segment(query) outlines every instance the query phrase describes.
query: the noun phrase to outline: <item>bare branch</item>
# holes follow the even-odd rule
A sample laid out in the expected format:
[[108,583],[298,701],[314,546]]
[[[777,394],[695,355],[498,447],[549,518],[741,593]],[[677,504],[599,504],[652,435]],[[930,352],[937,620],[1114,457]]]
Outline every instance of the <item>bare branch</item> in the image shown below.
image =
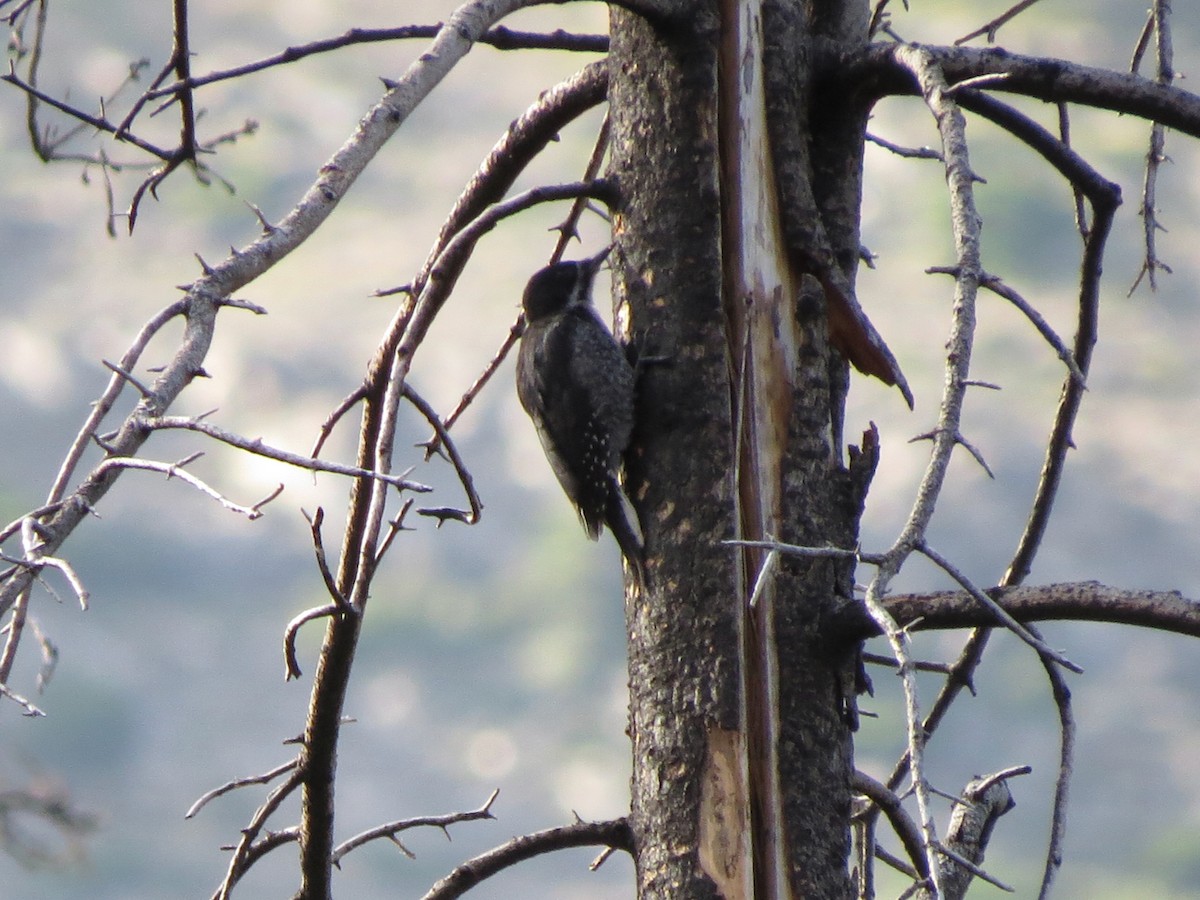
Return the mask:
[[118,372],[110,381],[100,398],[93,404],[93,408],[72,444],[50,490],[48,502],[61,501],[81,457],[100,424],[111,410],[129,378],[123,374],[133,370],[150,340],[169,322],[187,311],[188,306],[186,300],[180,300],[168,306],[153,317],[143,326],[129,348],[120,360]]
[[418,409],[435,430],[438,442],[445,450],[468,499],[471,511],[457,515],[444,510],[417,509],[418,514],[455,518],[469,525],[477,524],[482,511],[482,505],[475,488],[473,479],[436,411],[409,385],[405,384],[402,395]]
[[633,837],[627,822],[624,818],[602,822],[580,822],[518,837],[463,864],[433,886],[421,900],[454,900],[484,880],[504,869],[540,854],[574,847],[603,845],[633,853]]
[[[1036,308],[997,276],[984,273],[980,285],[997,295],[1008,301],[1025,315],[1056,353],[1080,386],[1086,386],[1086,378],[1075,361],[1071,351]],[[956,275],[954,267],[936,266],[925,269],[926,273]]]
[[147,427],[153,430],[181,429],[201,433],[231,446],[249,453],[300,468],[350,477],[375,479],[400,489],[420,493],[427,493],[434,490],[429,486],[403,477],[323,460],[315,457],[297,454],[268,445],[259,438],[246,438],[194,417],[173,417],[163,416],[149,419],[145,423]]
[[[1002,582],[1007,585],[1018,584],[1028,575],[1047,526],[1072,442],[1073,426],[1082,402],[1085,387],[1069,375],[1065,380],[1054,423],[1047,441],[1046,453],[1029,519]],[[1106,244],[1115,215],[1120,196],[1099,192],[1089,195],[1093,210],[1093,221],[1085,240],[1081,270],[1077,327],[1072,354],[1080,371],[1087,376],[1099,326],[1100,281]]]
[[963,587],[979,603],[995,615],[997,621],[1036,651],[1042,657],[1053,661],[1078,674],[1083,672],[1082,668],[1073,663],[1060,653],[1049,647],[1020,624],[1003,608],[977,587],[954,565],[923,541],[917,549],[941,568]]
[[[0,80],[10,83],[25,93],[31,98],[52,107],[98,131],[116,136],[119,127],[102,115],[97,116],[57,99],[37,88],[32,82],[24,80],[18,76],[11,62],[9,73],[0,76]],[[165,162],[169,162],[176,157],[176,151],[167,151],[132,134],[127,133],[121,136],[123,140],[143,151]],[[37,141],[34,146],[39,145],[41,141]]]
[[[1175,591],[1127,590],[1089,581],[1030,586],[996,587],[983,592],[1019,622],[1056,621],[1085,621],[1142,627],[1200,638],[1200,600],[1190,599]],[[991,614],[967,591],[941,591],[924,593],[890,595],[883,600],[886,608],[900,625],[909,630],[985,627],[995,624]],[[857,604],[846,604],[828,623],[832,634],[860,638],[879,635],[879,628]]]
[[[1159,84],[1135,75],[1048,58],[1027,56],[1000,49],[959,46],[945,47],[923,44],[920,49],[942,70],[949,85],[977,76],[1004,77],[991,85],[998,90],[1023,95],[1053,103],[1075,103],[1151,120],[1195,137],[1200,137],[1200,97],[1171,85]],[[862,50],[827,46],[817,60],[819,70],[845,85],[868,86],[880,96],[916,93],[916,86],[904,57],[912,49],[907,45],[875,43]]]
[[360,385],[342,400],[326,418],[322,424],[310,453],[313,458],[318,458],[328,437],[332,434],[333,430],[347,412],[364,399],[366,392],[366,385]]
[[404,523],[407,516],[414,504],[414,499],[410,497],[406,499],[399,512],[389,523],[389,528],[379,546],[376,556],[376,562],[381,561],[397,535],[402,531],[409,530]]
[[[28,512],[11,522],[0,530],[0,543],[6,541],[19,531],[26,527],[37,528],[39,519],[57,512],[62,507],[62,502],[58,501],[44,505]],[[27,520],[31,522],[29,526],[25,524]]]
[[996,34],[998,29],[1035,3],[1039,0],[1021,0],[1005,12],[978,29],[957,39],[954,43],[958,45],[964,44],[977,37],[986,35],[989,44],[995,42]]
[[833,547],[806,547],[769,540],[752,540],[730,539],[721,541],[723,545],[766,549],[801,558],[818,558],[853,559],[876,565],[883,560],[883,556],[865,553],[859,550]]
[[143,384],[132,374],[120,366],[105,360],[101,360],[104,366],[117,374],[139,391],[143,398],[152,397],[152,391]]
[[[975,445],[959,433],[954,436],[954,443],[964,448],[989,477],[994,479],[995,476],[982,453]],[[908,443],[914,443],[927,440],[931,441],[935,439],[937,432],[937,428],[917,435],[909,439]],[[963,386],[980,385],[975,379],[963,379]]]
[[350,605],[338,588],[334,577],[329,567],[323,542],[322,527],[324,516],[323,508],[318,507],[315,515],[310,518],[306,512],[301,511],[309,523],[318,567],[327,591],[334,602],[340,608],[346,608]]
[[201,454],[196,454],[187,459],[174,464],[138,458],[113,456],[105,459],[93,470],[93,477],[97,478],[111,469],[136,469],[163,473],[169,478],[178,478],[220,503],[225,508],[253,520],[263,516],[261,507],[278,495],[280,491],[276,490],[264,500],[251,506],[245,506],[235,503],[200,479],[185,471],[183,466]]
[[938,151],[929,147],[910,148],[901,146],[868,132],[865,137],[868,142],[873,143],[903,158],[911,158],[928,159],[943,161],[943,155]]
[[874,851],[874,857],[899,872],[914,880],[915,884],[901,894],[899,900],[912,896],[923,882],[915,869],[910,865],[881,846],[876,845]]
[[[10,617],[5,629],[7,633],[3,651],[0,655],[0,685],[7,685],[27,619],[31,587],[31,580],[26,580],[24,587],[13,599]],[[20,567],[20,571],[29,572],[28,567]],[[37,573],[30,573],[31,578]]]
[[934,433],[932,451],[907,522],[869,585],[863,600],[868,613],[886,637],[899,664],[904,691],[908,741],[907,757],[917,801],[933,892],[940,893],[934,847],[937,837],[923,771],[922,752],[927,735],[922,726],[915,681],[905,636],[882,601],[890,583],[911,553],[923,542],[945,480],[950,458],[961,432],[962,407],[969,378],[975,323],[975,302],[982,271],[980,260],[980,218],[975,207],[973,192],[976,177],[970,166],[964,119],[954,99],[947,95],[947,81],[933,56],[920,47],[895,47],[894,58],[915,79],[930,111],[936,120],[942,142],[956,252],[957,279],[950,336],[947,345],[945,386]]
[[340,615],[351,609],[350,605],[344,602],[334,603],[308,609],[294,617],[285,628],[284,640],[285,660],[285,681],[301,677],[302,671],[299,665],[295,644],[296,638],[301,627],[305,624],[316,619]]
[[299,830],[294,828],[271,833],[261,840],[257,839],[266,822],[288,796],[301,785],[304,777],[303,763],[299,762],[287,775],[286,779],[269,792],[266,798],[249,822],[242,830],[242,835],[229,862],[226,875],[214,895],[214,900],[228,900],[233,887],[255,861],[276,847],[295,841],[299,838]]
[[74,568],[67,560],[35,553],[31,559],[16,561],[21,565],[28,566],[37,570],[43,567],[51,567],[60,572],[66,579],[75,593],[81,608],[87,611],[90,594],[86,589]]
[[[1097,333],[1100,277],[1105,246],[1121,196],[1119,187],[1103,177],[1069,147],[1067,121],[1060,103],[1060,139],[1008,105],[976,91],[965,90],[955,94],[958,104],[993,121],[1035,150],[1069,180],[1076,197],[1078,226],[1084,241],[1078,328],[1072,354],[1081,372],[1086,375]],[[1002,584],[1017,585],[1027,576],[1047,525],[1065,465],[1072,427],[1082,399],[1083,384],[1068,376],[1047,446],[1046,460],[1028,521]],[[990,629],[980,621],[962,623],[976,627],[954,664],[922,726],[924,733],[932,736],[964,687],[974,693],[972,679],[990,638]],[[1062,854],[1055,856],[1065,827],[1066,766],[1060,770],[1046,879],[1051,878],[1051,866],[1057,866]],[[909,771],[910,757],[907,752],[899,759],[887,784],[896,787]],[[1062,758],[1069,759],[1073,731],[1063,727]],[[1047,666],[1056,693],[1065,689],[1060,670]],[[907,618],[902,614],[897,617],[910,628],[930,626],[930,619]],[[1091,203],[1095,220],[1089,225],[1080,208],[1084,197]],[[1069,722],[1069,708],[1060,703],[1060,718]]]
[[921,829],[904,810],[900,797],[884,785],[862,772],[856,770],[851,777],[851,788],[867,797],[874,805],[886,815],[896,834],[905,848],[919,878],[926,879],[930,874],[930,859],[925,850]]
[[28,717],[41,717],[45,716],[45,712],[25,698],[10,689],[6,683],[0,682],[0,695],[18,704],[24,710],[23,714]]
[[[862,652],[862,659],[864,663],[889,667],[895,669],[899,669],[899,662],[892,657],[868,652]],[[950,674],[951,670],[950,666],[944,663],[915,660],[912,665],[917,671],[932,672],[945,675]]]
[[298,842],[300,838],[300,831],[298,827],[292,826],[284,829],[270,831],[261,838],[253,841],[242,851],[241,845],[221,847],[221,849],[241,852],[238,875],[231,880],[222,881],[222,884],[212,896],[212,900],[227,900],[233,887],[244,873],[257,861],[271,851],[285,845]]
[[[248,64],[185,79],[147,92],[146,99],[156,99],[175,95],[182,91],[236,78],[300,60],[311,56],[361,44],[411,39],[433,39],[445,25],[439,23],[434,25],[413,25],[390,28],[352,28],[340,36],[289,47],[277,54]],[[608,35],[578,35],[559,30],[549,33],[534,33],[517,31],[498,25],[478,38],[478,43],[491,46],[498,50],[544,49],[602,53],[608,50]]]
[[225,794],[242,787],[261,784],[267,784],[284,774],[295,769],[299,763],[298,759],[293,759],[264,773],[232,780],[201,795],[185,813],[185,819],[190,819],[200,812],[210,801]]
[[[1131,296],[1145,276],[1152,291],[1157,289],[1156,272],[1161,271],[1171,274],[1171,267],[1159,260],[1157,252],[1157,232],[1164,229],[1157,218],[1156,189],[1161,164],[1169,159],[1165,153],[1165,127],[1156,121],[1151,128],[1144,175],[1140,212],[1143,222],[1144,246],[1144,259],[1140,272],[1128,292]],[[1154,0],[1146,30],[1152,30],[1155,38],[1157,62],[1155,80],[1157,84],[1168,86],[1174,81],[1173,52],[1170,23],[1170,4],[1165,0]],[[1144,31],[1131,67],[1135,73],[1148,38],[1147,31]]]
[[[975,863],[952,848],[943,843],[938,845],[938,852],[942,855],[943,859],[953,863],[953,866],[946,864],[942,867],[941,878],[945,879],[950,871],[966,873],[962,877],[969,882],[969,876],[977,877],[1008,893],[1013,893],[1014,889],[992,876]],[[959,900],[964,894],[948,888],[942,896],[944,900]],[[917,897],[922,897],[934,900],[931,895],[918,893]]]
[[[491,205],[501,200],[527,166],[558,134],[562,128],[605,99],[608,85],[607,65],[602,61],[585,67],[569,79],[544,92],[509,128],[488,154],[459,196],[443,224],[421,270],[406,289],[412,306],[424,290],[437,263],[452,239]],[[406,314],[403,310],[397,318],[404,318]]]
[[[410,366],[412,357],[448,296],[478,241],[505,219],[539,204],[586,196],[602,199],[611,205],[617,201],[615,186],[606,179],[577,182],[533,188],[506,201],[494,204],[454,236],[446,245],[429,271],[428,280],[414,304],[410,315],[404,319],[403,335],[395,349],[398,370],[390,377],[402,381]],[[389,335],[382,346],[387,347],[391,339]]]
[[[1060,669],[1052,665],[1043,656],[1042,663],[1050,683],[1060,722],[1060,752],[1059,769],[1057,773],[1049,839],[1038,900],[1048,900],[1054,879],[1063,861],[1070,782],[1073,774],[1073,759],[1076,731],[1070,690]],[[1031,630],[1038,636],[1036,629]]]
[[[382,838],[387,838],[395,841],[395,835],[403,831],[418,827],[438,827],[444,830],[450,825],[462,822],[495,818],[489,810],[500,792],[496,788],[481,807],[470,811],[432,816],[428,816],[399,820],[375,827],[356,835],[339,845],[333,852],[331,861],[336,866],[340,866],[341,859],[351,851],[369,842]],[[403,851],[403,845],[396,841]],[[406,855],[412,855],[406,851]]]

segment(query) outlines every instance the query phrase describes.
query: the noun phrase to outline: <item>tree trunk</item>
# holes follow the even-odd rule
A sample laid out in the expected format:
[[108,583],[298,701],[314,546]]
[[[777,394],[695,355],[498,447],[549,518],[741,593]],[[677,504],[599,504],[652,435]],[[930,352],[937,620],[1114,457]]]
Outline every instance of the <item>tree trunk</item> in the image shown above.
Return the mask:
[[[749,601],[766,555],[722,544],[730,538],[773,539],[808,545],[853,546],[863,490],[841,462],[841,423],[848,369],[829,344],[824,292],[804,262],[831,252],[851,286],[858,255],[858,205],[864,116],[835,108],[810,111],[804,66],[784,67],[794,130],[769,147],[766,112],[779,113],[780,69],[764,76],[763,15],[759,1],[689,2],[685,25],[653,27],[634,15],[614,11],[610,59],[614,173],[624,199],[614,223],[614,291],[631,315],[636,350],[665,360],[643,367],[629,480],[647,538],[649,589],[626,600],[634,769],[631,814],[640,898],[849,897],[849,795],[857,647],[822,640],[822,616],[849,596],[851,571],[842,563],[779,561],[752,606]],[[811,19],[797,0],[780,0],[767,14],[785,17],[789,47],[773,51],[803,60],[815,29],[839,39],[844,31],[865,40],[865,17],[847,23],[828,11]],[[781,221],[777,183],[788,201],[799,182],[828,236],[828,246],[810,247]],[[792,166],[779,181],[770,150],[795,144]]]

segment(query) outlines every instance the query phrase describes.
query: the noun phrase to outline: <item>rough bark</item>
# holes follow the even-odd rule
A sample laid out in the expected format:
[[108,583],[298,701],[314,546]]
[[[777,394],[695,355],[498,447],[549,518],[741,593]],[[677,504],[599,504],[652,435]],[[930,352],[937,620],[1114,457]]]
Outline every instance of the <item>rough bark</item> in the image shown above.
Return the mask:
[[[804,254],[778,249],[779,282],[763,283],[744,241],[769,253],[785,244],[777,207],[757,223],[769,236],[740,233],[738,205],[761,186],[743,181],[727,143],[746,121],[731,114],[750,77],[727,43],[735,30],[760,27],[761,9],[730,0],[691,3],[688,24],[655,28],[628,14],[614,12],[610,57],[613,164],[623,201],[615,222],[614,290],[632,320],[636,351],[667,359],[642,370],[638,417],[628,474],[647,538],[649,589],[627,599],[634,774],[631,817],[640,897],[848,897],[849,808],[857,644],[827,640],[822,621],[849,589],[849,570],[840,562],[781,560],[773,588],[752,611],[747,603],[763,558],[757,551],[733,553],[722,540],[767,536],[803,544],[854,545],[861,495],[842,462],[841,421],[848,367],[830,347],[826,294],[815,279],[804,279]],[[817,109],[815,122],[799,121],[795,137],[808,151],[790,182],[805,185],[828,244],[812,252],[830,253],[850,286],[858,255],[858,206],[864,112]],[[865,17],[818,15],[822,37],[865,39]],[[796,41],[813,41],[814,24],[798,0],[778,0],[794,21]],[[809,84],[793,85],[806,110],[811,106]]]
[[[719,543],[733,535],[733,442],[720,267],[720,197],[716,138],[718,18],[715,3],[696,4],[688,25],[656,30],[637,17],[614,11],[610,57],[613,174],[619,179],[623,205],[614,220],[613,289],[631,308],[638,351],[667,358],[641,371],[638,423],[627,465],[631,491],[642,518],[647,544],[649,590],[627,599],[630,683],[630,727],[634,764],[631,813],[639,898],[713,898],[723,895],[701,867],[699,814],[703,798],[741,780],[736,771],[713,777],[702,791],[709,738],[729,752],[715,754],[739,766],[739,628],[733,555]],[[706,832],[707,851],[733,883],[741,878],[736,847],[723,847],[721,836]]]

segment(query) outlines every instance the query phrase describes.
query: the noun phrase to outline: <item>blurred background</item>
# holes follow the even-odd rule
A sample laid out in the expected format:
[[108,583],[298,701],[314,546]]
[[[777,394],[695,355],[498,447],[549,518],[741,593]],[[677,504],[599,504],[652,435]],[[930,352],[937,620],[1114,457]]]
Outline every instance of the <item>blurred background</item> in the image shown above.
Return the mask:
[[[35,721],[0,702],[0,788],[64,794],[97,819],[90,837],[45,866],[0,855],[4,897],[103,900],[207,896],[221,880],[230,844],[264,794],[253,786],[214,801],[191,821],[182,815],[205,790],[286,762],[303,719],[321,625],[301,634],[301,681],[284,684],[281,635],[289,618],[325,600],[301,509],[325,508],[330,552],[336,550],[347,484],[237,454],[192,435],[156,435],[143,454],[167,462],[205,449],[191,470],[240,503],[286,487],[261,520],[249,523],[179,482],[129,471],[64,549],[93,595],[88,612],[38,589],[32,613],[61,656]],[[510,361],[454,431],[486,506],[476,528],[417,519],[390,551],[369,610],[340,761],[339,838],[392,819],[475,808],[497,787],[496,820],[404,834],[416,860],[379,841],[347,856],[334,884],[340,897],[417,897],[457,863],[523,832],[627,811],[629,771],[620,570],[613,542],[587,543],[515,399]],[[237,192],[176,173],[142,207],[134,236],[107,236],[104,174],[78,163],[39,164],[28,147],[22,94],[0,84],[0,521],[40,505],[76,430],[139,326],[199,273],[195,253],[214,263],[259,232],[249,202],[277,221],[381,94],[380,77],[398,77],[425,42],[356,46],[202,90],[202,138],[259,125],[208,162]],[[241,295],[270,313],[223,312],[206,371],[175,408],[279,446],[306,452],[328,412],[356,386],[397,301],[372,293],[407,282],[423,261],[444,215],[488,148],[540,92],[594,58],[558,52],[501,53],[480,45],[403,127],[317,235]],[[1142,262],[1138,200],[1149,125],[1109,114],[1074,112],[1074,145],[1126,194],[1106,263],[1101,335],[1067,478],[1030,583],[1094,579],[1125,587],[1174,588],[1199,596],[1200,384],[1190,355],[1199,338],[1196,142],[1170,135],[1159,187],[1161,257],[1175,272],[1127,297]],[[1194,760],[1200,737],[1200,655],[1187,639],[1109,626],[1053,625],[1044,630],[1087,673],[1070,679],[1080,733],[1061,898],[1200,898],[1200,782]],[[900,359],[918,398],[915,413],[881,384],[854,381],[847,438],[878,422],[884,454],[865,517],[864,547],[887,547],[906,517],[929,445],[906,441],[931,427],[940,390],[952,284],[923,270],[953,262],[942,167],[869,147],[863,240],[879,261],[859,276],[860,299]],[[963,453],[956,459],[931,540],[982,585],[1000,578],[1023,525],[1062,377],[1061,365],[1017,311],[983,294],[975,376],[1004,388],[970,394],[965,428],[997,475],[991,480]],[[956,793],[971,776],[1026,763],[1035,771],[1011,783],[1018,805],[999,825],[986,866],[1025,897],[1037,894],[1057,762],[1057,718],[1040,665],[1025,647],[999,636],[978,676],[978,697],[961,699],[928,751],[936,787]],[[1064,338],[1073,334],[1079,249],[1068,188],[1027,149],[974,118],[968,126],[984,228],[984,265],[1037,305]],[[531,211],[485,238],[414,368],[413,384],[445,414],[503,341],[525,280],[550,254],[566,206]],[[192,9],[194,72],[225,68],[354,28],[435,22],[449,15],[455,3],[366,1],[245,4],[215,0]],[[40,86],[90,109],[144,56],[154,72],[170,55],[170,5],[58,4],[52,8]],[[1036,5],[999,32],[1008,49],[1125,69],[1145,17],[1140,4],[1063,2]],[[472,897],[633,898],[632,865],[618,853],[594,874],[587,849],[540,858],[476,888]],[[880,670],[856,751],[861,768],[884,778],[901,748],[901,708],[894,678]],[[946,44],[1004,11],[1009,2],[926,2],[892,20],[903,38]],[[598,111],[565,132],[517,187],[579,178],[600,123]],[[919,101],[897,98],[879,106],[871,132],[909,147],[936,143],[933,122]],[[450,466],[404,448],[429,436],[415,414],[405,421],[396,465],[437,488],[434,504],[460,503]],[[605,8],[592,4],[530,10],[504,23],[515,28],[604,32]],[[252,870],[241,896],[291,896],[295,851],[280,850]],[[1200,57],[1200,10],[1181,4],[1173,16],[1177,69],[1185,75]],[[921,658],[953,659],[962,635],[919,634],[914,645]],[[948,588],[942,574],[915,559],[897,589]],[[351,460],[357,424],[348,417],[326,448],[328,458]],[[148,348],[139,371],[167,360],[181,331],[175,323]],[[39,659],[30,640],[12,685],[32,695]],[[144,172],[114,175],[116,206],[124,209]],[[591,216],[575,256],[605,243],[606,225]],[[168,112],[145,127],[170,144],[178,127]],[[1055,109],[1026,102],[1020,106],[1053,129]],[[91,153],[102,143],[86,132],[72,146]]]

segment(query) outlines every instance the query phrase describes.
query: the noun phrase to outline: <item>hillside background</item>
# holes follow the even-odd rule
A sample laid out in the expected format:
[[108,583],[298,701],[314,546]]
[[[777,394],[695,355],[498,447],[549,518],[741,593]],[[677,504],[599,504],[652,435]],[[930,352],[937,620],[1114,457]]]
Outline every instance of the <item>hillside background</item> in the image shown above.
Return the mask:
[[[33,900],[132,900],[207,896],[221,879],[229,844],[263,794],[253,787],[216,801],[188,822],[182,814],[203,791],[289,759],[282,742],[301,731],[320,625],[302,635],[302,681],[284,684],[280,637],[289,618],[323,599],[301,510],[325,506],[333,547],[347,487],[176,435],[152,440],[145,454],[168,462],[205,448],[194,470],[236,500],[252,503],[281,481],[287,490],[256,523],[236,517],[182,484],[130,471],[65,549],[93,595],[88,612],[39,592],[34,615],[62,656],[36,721],[0,703],[0,787],[63,788],[101,824],[73,865],[36,871],[0,855],[0,896]],[[573,820],[617,817],[628,808],[623,629],[616,546],[586,542],[516,401],[510,362],[456,430],[486,507],[477,528],[419,522],[391,551],[370,608],[340,764],[340,837],[387,820],[476,807],[498,786],[497,820],[405,835],[413,861],[383,841],[349,855],[334,883],[343,898],[416,897],[456,863],[517,834]],[[0,520],[41,504],[69,442],[134,332],[198,273],[194,253],[214,262],[258,233],[246,201],[279,219],[382,91],[377,76],[397,76],[425,44],[415,41],[347,49],[202,91],[206,135],[233,130],[252,117],[261,128],[212,160],[237,193],[174,176],[142,209],[134,236],[107,237],[101,173],[72,164],[40,165],[28,149],[22,95],[0,84]],[[1106,270],[1100,345],[1056,517],[1031,581],[1097,580],[1200,595],[1200,380],[1192,359],[1200,340],[1200,159],[1195,141],[1172,135],[1160,184],[1160,253],[1175,273],[1126,297],[1140,265],[1138,198],[1148,125],[1107,115],[1076,115],[1074,145],[1126,192]],[[243,294],[270,315],[223,312],[206,379],[186,391],[179,414],[218,408],[214,422],[298,451],[309,448],[325,415],[356,385],[396,302],[371,295],[412,277],[461,186],[513,117],[591,57],[477,48],[389,145],[314,239]],[[1072,680],[1079,730],[1071,825],[1058,897],[1200,899],[1200,656],[1191,640],[1110,627],[1054,626],[1047,635],[1087,672]],[[952,261],[941,167],[870,148],[863,239],[880,261],[859,278],[861,300],[898,355],[918,397],[915,413],[883,387],[856,380],[846,426],[851,439],[875,420],[883,437],[883,463],[868,504],[864,546],[887,546],[905,517],[928,445],[905,442],[930,427],[940,388],[951,284],[922,270]],[[1017,313],[984,296],[976,375],[1005,389],[971,394],[966,428],[997,474],[993,481],[964,456],[956,462],[932,539],[980,583],[996,583],[1013,549],[1036,478],[1062,368]],[[954,792],[973,775],[1028,762],[1035,772],[1012,783],[1018,806],[1000,824],[987,867],[1026,897],[1036,894],[1057,757],[1057,719],[1039,663],[1024,647],[999,637],[980,674],[977,699],[962,699],[929,751],[936,786]],[[1079,248],[1068,190],[1026,150],[975,119],[969,127],[985,226],[984,263],[1039,306],[1062,334],[1071,335]],[[415,386],[446,412],[504,338],[525,279],[548,257],[562,209],[536,211],[485,239],[416,370]],[[197,73],[241,63],[351,28],[437,22],[453,2],[210,2],[192,9]],[[169,52],[169,4],[54,4],[41,86],[77,100],[107,93],[139,56],[160,67]],[[1144,15],[1142,4],[1064,1],[1040,3],[999,33],[1009,49],[1125,68]],[[581,850],[528,864],[476,890],[472,896],[607,900],[633,897],[631,864],[618,855],[592,874]],[[1009,2],[920,2],[894,22],[905,38],[948,43],[1007,8]],[[883,777],[898,754],[900,711],[893,677],[879,670],[858,746],[859,766]],[[578,178],[599,122],[598,113],[565,133],[522,185]],[[932,144],[937,134],[919,102],[897,99],[881,106],[870,130],[899,144]],[[606,30],[602,6],[535,9],[505,24],[534,29]],[[242,897],[286,897],[295,889],[293,853],[280,851],[243,883]],[[1174,13],[1177,69],[1186,74],[1200,63],[1200,8],[1181,3]],[[449,467],[435,460],[412,476],[439,487],[438,503],[458,502]],[[928,633],[915,641],[922,658],[954,658],[961,637]],[[900,589],[947,587],[939,573],[914,563]],[[356,426],[348,420],[326,451],[349,460]],[[144,357],[146,367],[163,361],[179,331],[169,328]],[[30,643],[14,685],[31,692],[36,665]],[[606,228],[591,220],[578,253],[600,248]],[[141,176],[131,172],[113,183],[122,207]],[[428,436],[415,416],[406,425],[409,444]],[[1054,109],[1025,105],[1052,128]],[[398,468],[421,460],[401,445]]]

